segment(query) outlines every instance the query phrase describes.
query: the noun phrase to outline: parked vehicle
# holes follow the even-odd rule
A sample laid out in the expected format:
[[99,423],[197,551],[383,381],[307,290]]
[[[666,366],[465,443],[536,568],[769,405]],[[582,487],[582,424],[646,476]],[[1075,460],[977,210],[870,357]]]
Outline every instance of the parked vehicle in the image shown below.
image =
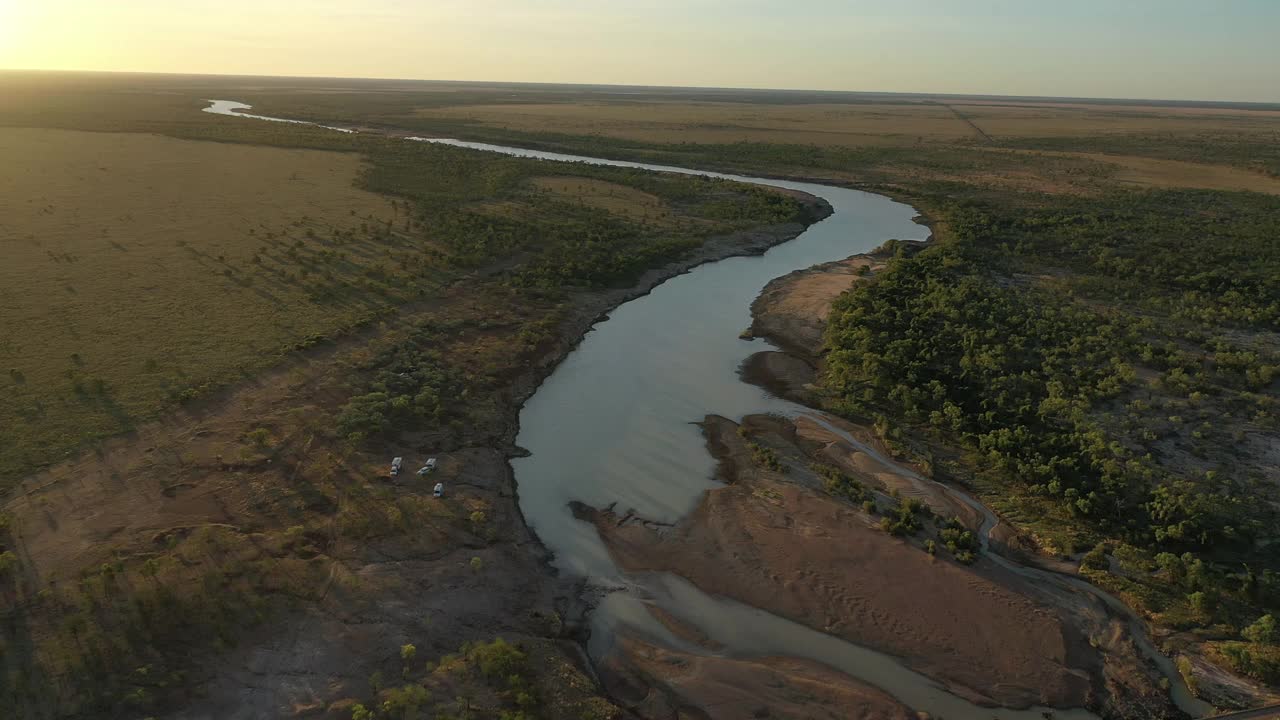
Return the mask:
[[435,485],[433,492],[434,497],[438,498],[442,498],[444,495],[444,486],[442,482],[440,482]]
[[424,466],[417,471],[418,476],[424,476],[436,469],[437,465],[437,458],[429,458],[426,462]]
[[393,477],[397,476],[401,469],[403,462],[403,457],[395,457],[392,462],[389,475]]

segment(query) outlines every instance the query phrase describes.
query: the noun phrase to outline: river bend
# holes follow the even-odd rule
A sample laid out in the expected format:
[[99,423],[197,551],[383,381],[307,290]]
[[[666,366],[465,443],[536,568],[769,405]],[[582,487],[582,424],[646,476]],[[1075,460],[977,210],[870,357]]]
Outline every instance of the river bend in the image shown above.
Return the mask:
[[[710,653],[675,637],[645,609],[650,603],[695,626],[734,656],[788,655],[818,661],[882,689],[914,709],[951,720],[1042,720],[1047,711],[1060,720],[1083,720],[1097,717],[1085,710],[997,709],[975,706],[890,657],[731,600],[709,596],[681,578],[666,574],[627,575],[614,564],[592,524],[574,519],[569,502],[633,511],[652,520],[672,523],[692,508],[702,493],[714,486],[714,463],[695,422],[712,413],[735,419],[755,413],[822,416],[739,380],[738,368],[750,354],[774,348],[764,340],[740,340],[739,333],[751,324],[750,304],[769,281],[787,273],[872,250],[889,239],[922,240],[928,235],[913,208],[878,195],[840,187],[577,156],[438,138],[407,138],[552,162],[585,163],[705,176],[804,192],[828,201],[834,214],[760,256],[730,258],[705,264],[661,284],[650,293],[620,306],[595,326],[522,408],[517,442],[530,455],[512,460],[522,513],[562,572],[584,578],[603,595],[592,615],[591,656],[601,658],[622,628],[684,651]],[[1207,706],[1190,696],[1171,662],[1152,647],[1137,620],[1118,601],[1081,581],[1021,566],[992,554],[999,564],[1094,596],[1131,618],[1135,639],[1170,680],[1175,702],[1194,717],[1207,713]],[[272,121],[301,122],[241,113],[250,107],[234,101],[213,101],[207,112]],[[986,507],[952,487],[948,491],[983,514],[983,537],[998,521]],[[851,443],[853,438],[822,421]]]

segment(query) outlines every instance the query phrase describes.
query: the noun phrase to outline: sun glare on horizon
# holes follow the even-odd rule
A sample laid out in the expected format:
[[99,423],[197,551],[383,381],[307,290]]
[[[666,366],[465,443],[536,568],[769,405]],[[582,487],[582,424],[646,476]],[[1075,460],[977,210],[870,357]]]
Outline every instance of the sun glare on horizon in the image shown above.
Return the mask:
[[0,51],[5,50],[16,36],[17,22],[17,10],[19,0],[0,0]]

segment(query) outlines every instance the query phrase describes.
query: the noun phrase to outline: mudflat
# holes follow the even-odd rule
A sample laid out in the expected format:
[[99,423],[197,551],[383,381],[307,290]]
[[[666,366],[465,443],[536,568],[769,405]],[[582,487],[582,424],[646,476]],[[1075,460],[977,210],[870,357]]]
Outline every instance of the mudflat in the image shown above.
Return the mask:
[[817,663],[794,658],[774,657],[742,659],[683,652],[651,644],[636,638],[624,637],[606,663],[611,693],[640,708],[645,717],[686,716],[678,712],[693,707],[704,717],[779,717],[800,720],[915,720],[919,716],[888,694]]

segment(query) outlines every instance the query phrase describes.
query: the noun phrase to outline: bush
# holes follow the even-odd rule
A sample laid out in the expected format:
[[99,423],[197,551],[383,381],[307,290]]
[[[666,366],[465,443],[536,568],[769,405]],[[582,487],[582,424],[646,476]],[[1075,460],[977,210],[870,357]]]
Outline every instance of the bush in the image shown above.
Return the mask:
[[956,559],[967,564],[973,562],[974,554],[979,547],[979,543],[976,537],[956,518],[950,518],[942,527],[939,532],[939,537]]
[[1081,561],[1081,567],[1085,569],[1097,571],[1104,571],[1109,569],[1109,564],[1106,553],[1106,547],[1105,543],[1098,543],[1094,548],[1084,555]]
[[1215,598],[1209,593],[1201,591],[1196,591],[1187,596],[1188,603],[1193,611],[1204,618],[1210,618],[1216,606]]
[[245,440],[257,448],[266,448],[270,446],[272,438],[270,432],[265,428],[258,428],[245,433]]
[[1271,644],[1280,639],[1280,633],[1277,629],[1276,621],[1273,615],[1269,614],[1263,616],[1242,631],[1242,637],[1255,644]]
[[749,442],[748,445],[751,450],[753,461],[758,465],[774,472],[781,472],[783,467],[777,454],[772,448],[768,448],[754,442]]
[[884,517],[881,522],[881,528],[895,536],[910,536],[915,534],[922,528],[912,509],[913,505],[909,502],[899,506],[893,515]]
[[823,479],[824,486],[828,493],[845,499],[853,503],[864,503],[871,500],[871,493],[860,483],[842,472],[836,467],[820,463],[813,463],[810,468]]
[[18,563],[18,557],[11,551],[5,551],[0,554],[0,578],[4,578],[16,570]]
[[399,688],[390,689],[387,693],[387,699],[381,704],[381,710],[386,716],[395,720],[418,720],[421,716],[419,712],[430,699],[430,695],[426,689],[420,685],[412,684],[407,684]]
[[1173,553],[1163,552],[1156,555],[1155,560],[1157,565],[1162,571],[1166,573],[1171,581],[1176,584],[1180,584],[1186,579],[1186,567],[1181,558]]
[[482,643],[472,646],[466,653],[467,659],[478,667],[482,675],[489,680],[503,680],[509,677],[525,675],[527,668],[527,656],[518,648],[505,642],[501,637],[489,643]]

